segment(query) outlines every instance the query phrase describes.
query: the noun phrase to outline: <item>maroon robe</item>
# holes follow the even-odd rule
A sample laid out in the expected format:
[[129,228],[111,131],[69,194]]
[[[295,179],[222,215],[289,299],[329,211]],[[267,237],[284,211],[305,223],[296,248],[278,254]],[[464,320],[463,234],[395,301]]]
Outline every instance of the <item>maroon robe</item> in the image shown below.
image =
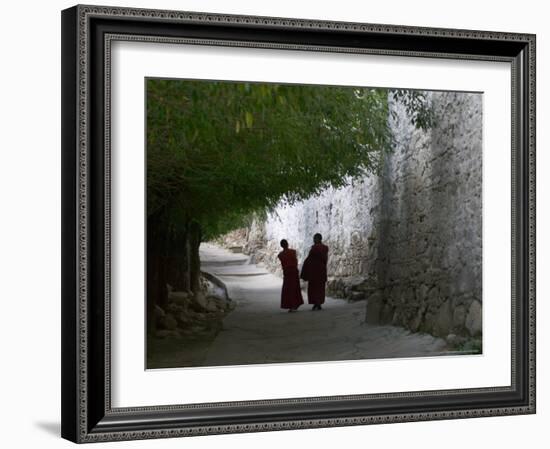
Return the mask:
[[321,243],[315,243],[311,248],[309,253],[302,267],[301,278],[308,281],[308,304],[323,304],[325,301],[325,286],[327,279],[328,246]]
[[286,248],[278,254],[278,258],[280,259],[283,271],[283,284],[281,294],[281,308],[288,309],[295,309],[304,303],[300,286],[297,257],[294,249]]

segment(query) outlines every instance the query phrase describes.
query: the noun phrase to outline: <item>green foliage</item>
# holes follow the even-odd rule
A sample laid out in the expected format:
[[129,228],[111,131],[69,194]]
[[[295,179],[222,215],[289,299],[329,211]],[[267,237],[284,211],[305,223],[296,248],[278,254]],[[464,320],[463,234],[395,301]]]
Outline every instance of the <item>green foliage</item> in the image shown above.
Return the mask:
[[[400,89],[390,90],[390,94],[394,100],[403,104],[413,124],[420,129],[427,130],[435,126],[435,117],[433,109],[431,108],[425,91],[421,91]],[[392,110],[392,114],[395,119],[395,111]]]
[[[292,203],[318,193],[328,186],[339,187],[368,172],[375,172],[380,168],[384,153],[391,149],[391,135],[387,126],[388,110],[388,90],[381,89],[325,86],[149,79],[147,85],[147,214],[160,216],[168,228],[175,230],[192,220],[200,223],[205,237],[209,238],[238,226],[253,212],[273,208],[282,198]],[[417,107],[423,100],[415,97],[411,107]]]

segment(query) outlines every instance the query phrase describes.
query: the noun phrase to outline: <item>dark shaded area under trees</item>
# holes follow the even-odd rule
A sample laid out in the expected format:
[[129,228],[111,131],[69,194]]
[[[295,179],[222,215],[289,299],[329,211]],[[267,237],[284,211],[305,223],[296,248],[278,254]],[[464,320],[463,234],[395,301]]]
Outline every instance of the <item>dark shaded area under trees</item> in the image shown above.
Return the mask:
[[[388,90],[356,87],[246,83],[181,80],[148,79],[146,84],[147,108],[147,303],[149,332],[154,328],[154,305],[165,306],[167,299],[167,283],[175,290],[197,293],[200,288],[200,270],[199,247],[201,242],[243,225],[251,213],[269,210],[283,198],[292,203],[319,193],[327,187],[341,187],[351,179],[380,169],[384,153],[391,150],[392,139],[388,124]],[[390,93],[404,103],[417,127],[428,127],[432,118],[423,92],[396,90]]]

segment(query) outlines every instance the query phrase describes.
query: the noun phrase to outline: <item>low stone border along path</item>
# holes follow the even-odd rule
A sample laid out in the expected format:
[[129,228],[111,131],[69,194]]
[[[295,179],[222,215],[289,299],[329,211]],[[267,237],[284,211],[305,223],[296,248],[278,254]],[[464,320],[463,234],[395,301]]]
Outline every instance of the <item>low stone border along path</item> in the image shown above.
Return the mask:
[[223,328],[210,344],[199,366],[209,366],[364,359],[447,355],[451,353],[447,348],[444,340],[427,334],[412,333],[400,327],[365,324],[365,301],[349,303],[345,300],[327,297],[322,311],[312,311],[304,291],[304,303],[295,314],[280,308],[280,295],[282,280],[260,266],[249,263],[249,257],[243,254],[237,254],[209,243],[203,243],[200,249],[201,269],[216,277],[226,285],[230,299],[236,302],[236,308],[223,320]]

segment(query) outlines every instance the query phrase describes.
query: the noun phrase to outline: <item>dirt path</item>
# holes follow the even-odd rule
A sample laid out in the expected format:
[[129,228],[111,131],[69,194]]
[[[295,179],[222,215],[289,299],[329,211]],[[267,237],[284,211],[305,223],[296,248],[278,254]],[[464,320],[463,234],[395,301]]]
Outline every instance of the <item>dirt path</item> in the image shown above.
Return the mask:
[[427,356],[447,354],[445,342],[430,335],[412,333],[404,329],[391,326],[378,326],[365,324],[365,302],[350,303],[328,297],[322,311],[311,312],[311,306],[304,304],[297,313],[290,313],[280,308],[280,292],[282,280],[259,266],[248,263],[248,256],[237,254],[210,244],[202,244],[201,249],[201,268],[216,276],[226,284],[230,296],[236,303],[236,309],[225,318],[222,330],[211,344],[200,365],[205,366],[308,361],[346,360],[376,358]]

